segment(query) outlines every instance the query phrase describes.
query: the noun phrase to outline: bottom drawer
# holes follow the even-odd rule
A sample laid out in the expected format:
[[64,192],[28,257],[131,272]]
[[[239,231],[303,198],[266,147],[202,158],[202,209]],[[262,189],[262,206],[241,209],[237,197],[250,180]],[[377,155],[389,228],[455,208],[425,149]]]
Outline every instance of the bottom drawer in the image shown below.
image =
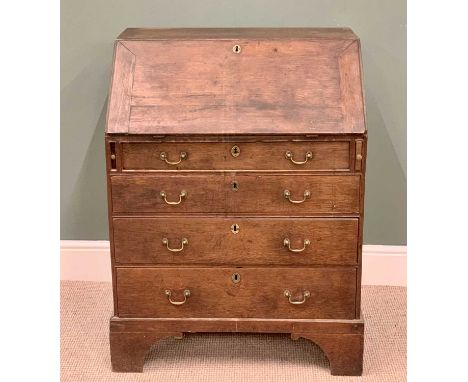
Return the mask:
[[279,318],[314,319],[320,318],[355,319],[356,268],[335,269],[323,268],[309,268],[305,269],[293,268],[122,268],[116,268],[118,316],[123,317],[192,318],[196,317]]

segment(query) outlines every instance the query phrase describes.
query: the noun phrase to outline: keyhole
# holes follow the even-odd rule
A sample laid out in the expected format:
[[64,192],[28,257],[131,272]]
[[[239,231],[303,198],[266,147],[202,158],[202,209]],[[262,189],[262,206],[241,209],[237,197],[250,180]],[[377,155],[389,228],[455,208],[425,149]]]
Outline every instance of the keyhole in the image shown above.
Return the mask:
[[231,189],[234,191],[238,191],[239,187],[239,183],[236,181],[232,181],[231,184]]
[[240,53],[241,49],[242,48],[238,45],[234,45],[232,49],[234,53]]
[[236,145],[231,148],[231,155],[234,157],[238,157],[240,154],[240,148]]
[[241,279],[241,278],[240,274],[236,273],[232,274],[231,278],[234,284],[235,283],[239,283]]
[[231,232],[235,234],[238,234],[240,229],[239,225],[237,224],[233,224],[231,227]]

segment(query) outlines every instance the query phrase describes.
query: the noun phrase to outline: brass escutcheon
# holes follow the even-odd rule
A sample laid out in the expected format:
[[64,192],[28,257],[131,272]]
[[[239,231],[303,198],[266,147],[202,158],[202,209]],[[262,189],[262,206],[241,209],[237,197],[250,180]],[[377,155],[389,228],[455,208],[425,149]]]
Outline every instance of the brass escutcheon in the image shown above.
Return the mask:
[[232,181],[231,183],[231,187],[232,191],[236,191],[235,192],[239,190],[239,182],[235,181]]
[[231,232],[235,234],[238,234],[240,230],[240,228],[238,224],[232,224],[231,227]]
[[240,45],[237,44],[233,46],[232,50],[234,53],[238,53],[237,54],[241,52],[241,48]]
[[234,145],[231,149],[231,155],[234,157],[238,157],[240,154],[240,148],[236,145]]
[[239,273],[233,273],[231,277],[232,282],[235,283],[239,283],[241,281],[241,277]]

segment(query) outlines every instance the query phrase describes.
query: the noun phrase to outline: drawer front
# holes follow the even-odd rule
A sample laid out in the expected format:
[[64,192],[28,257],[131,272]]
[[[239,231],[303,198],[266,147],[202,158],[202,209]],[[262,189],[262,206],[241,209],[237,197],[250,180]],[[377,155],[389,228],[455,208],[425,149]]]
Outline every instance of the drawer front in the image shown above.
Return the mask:
[[229,218],[113,218],[114,234],[114,253],[117,264],[138,264],[217,265],[352,265],[357,264],[358,219],[335,219],[245,218],[241,217]]
[[350,166],[349,141],[337,141],[335,142],[290,142],[248,143],[235,142],[229,143],[218,142],[208,143],[189,143],[185,142],[177,143],[127,142],[122,143],[122,165],[123,171],[146,171],[185,170],[283,170],[292,171],[296,170],[315,171],[347,171]]
[[[183,213],[192,212],[197,213],[206,212],[219,213],[224,212],[226,204],[227,188],[225,178],[221,173],[212,175],[189,175],[133,176],[111,176],[113,208],[114,213]],[[185,190],[186,196],[182,197]]]
[[340,176],[326,175],[262,175],[245,173],[241,175],[226,175],[221,174],[199,175],[125,175],[111,176],[113,208],[114,213],[237,213],[283,215],[308,215],[318,213],[359,213],[360,209],[359,175]]
[[[238,317],[318,319],[354,319],[355,314],[356,272],[354,268],[346,269],[312,268],[306,269],[286,268],[116,268],[118,312],[120,317]],[[284,291],[290,292],[288,297]]]

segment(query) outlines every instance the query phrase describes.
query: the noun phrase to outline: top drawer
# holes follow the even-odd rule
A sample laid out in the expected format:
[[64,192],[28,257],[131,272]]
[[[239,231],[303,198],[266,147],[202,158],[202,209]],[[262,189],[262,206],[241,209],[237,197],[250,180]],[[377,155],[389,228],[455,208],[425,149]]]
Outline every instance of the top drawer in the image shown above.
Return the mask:
[[349,141],[341,141],[315,142],[221,142],[199,143],[188,142],[166,143],[142,142],[122,142],[122,171],[208,170],[277,170],[292,171],[296,170],[305,171],[349,171],[350,165],[350,146]]

